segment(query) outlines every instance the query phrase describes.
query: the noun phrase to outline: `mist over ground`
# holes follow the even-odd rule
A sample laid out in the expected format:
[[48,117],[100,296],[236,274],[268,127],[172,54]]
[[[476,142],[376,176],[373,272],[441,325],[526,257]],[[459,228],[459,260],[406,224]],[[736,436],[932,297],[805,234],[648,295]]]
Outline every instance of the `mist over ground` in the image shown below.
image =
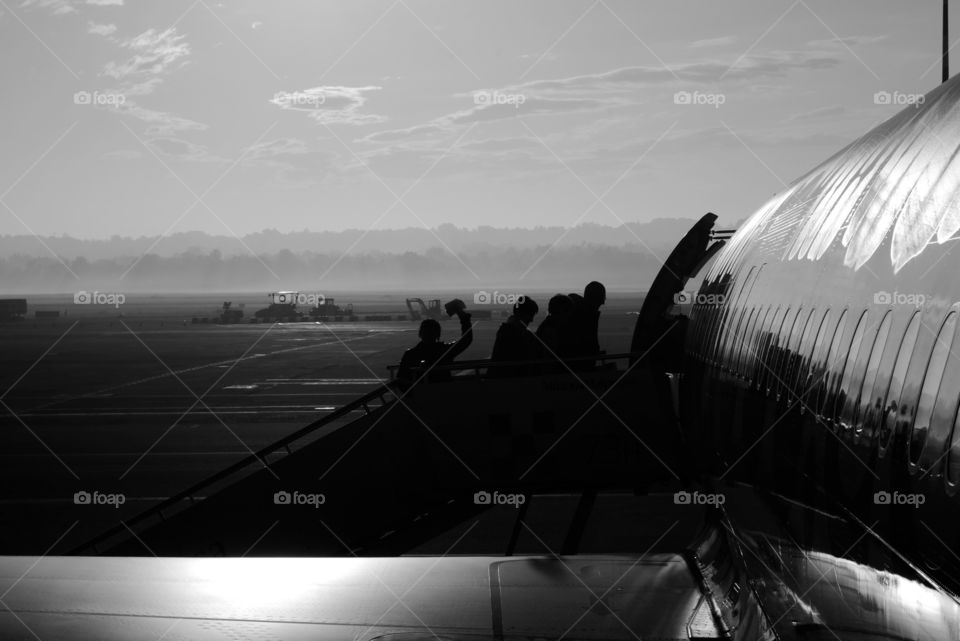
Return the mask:
[[693,219],[658,219],[648,223],[611,226],[588,224],[567,228],[558,226],[517,229],[483,227],[468,229],[445,225],[435,229],[351,230],[340,232],[280,232],[269,230],[239,238],[194,232],[161,237],[78,239],[67,236],[50,237],[0,236],[0,294],[58,293],[82,290],[105,290],[127,292],[182,292],[299,289],[351,289],[362,291],[427,288],[539,288],[576,289],[587,280],[600,280],[613,289],[644,290],[677,242],[693,223]]

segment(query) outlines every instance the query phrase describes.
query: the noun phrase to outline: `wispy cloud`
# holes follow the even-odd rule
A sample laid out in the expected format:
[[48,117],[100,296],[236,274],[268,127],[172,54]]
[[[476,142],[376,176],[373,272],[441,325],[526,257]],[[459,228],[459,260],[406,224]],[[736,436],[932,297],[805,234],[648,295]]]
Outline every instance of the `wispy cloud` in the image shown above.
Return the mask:
[[115,24],[100,24],[90,21],[88,24],[88,33],[103,36],[109,36],[113,34],[118,30]]
[[335,172],[337,155],[331,152],[310,149],[305,141],[292,138],[282,138],[269,141],[263,141],[248,148],[243,154],[242,165],[248,167],[265,167],[274,169],[276,183],[285,187],[304,187],[318,183]]
[[[134,117],[148,124],[144,134],[149,138],[175,138],[180,132],[207,130],[207,125],[170,113],[148,108],[137,102],[138,98],[152,94],[172,74],[187,64],[191,49],[183,34],[179,34],[175,27],[162,30],[151,28],[133,37],[121,38],[110,37],[123,49],[131,53],[126,59],[108,62],[103,68],[102,75],[112,78],[120,83],[110,90],[124,96],[124,102],[107,108],[122,115]],[[199,159],[198,146],[177,155],[186,160]],[[204,160],[221,160],[214,156]]]
[[649,94],[638,90],[661,87],[665,90],[693,83],[712,83],[727,71],[726,86],[748,81],[752,84],[768,79],[782,77],[792,71],[832,69],[841,62],[837,57],[820,52],[773,51],[746,56],[731,71],[729,61],[709,60],[672,65],[668,69],[661,66],[629,66],[602,72],[529,82],[456,95],[461,98],[483,96],[473,107],[441,116],[429,122],[397,129],[374,132],[360,139],[363,143],[387,143],[426,138],[440,139],[459,127],[474,123],[501,120],[522,116],[610,110],[642,103],[650,98]]
[[183,161],[228,163],[229,159],[218,157],[214,155],[204,146],[179,138],[158,136],[147,139],[145,143],[158,154]]
[[148,124],[144,134],[149,137],[161,136],[170,136],[185,131],[203,131],[208,129],[207,125],[167,112],[150,109],[137,104],[129,99],[123,104],[113,109],[118,113],[136,118]]
[[847,113],[847,108],[841,105],[835,105],[822,107],[792,115],[787,119],[790,121],[800,121],[815,120],[839,116]]
[[120,41],[120,46],[133,52],[131,57],[121,62],[108,62],[102,73],[119,80],[133,79],[137,82],[149,82],[154,78],[168,74],[173,71],[175,63],[185,64],[184,58],[190,54],[189,44],[185,42],[185,36],[177,33],[175,27],[161,31],[152,28],[134,37]]
[[807,43],[808,46],[813,47],[844,48],[865,45],[877,44],[887,39],[886,35],[857,35],[853,36],[837,37],[828,39],[814,40]]
[[734,36],[730,35],[716,38],[698,40],[691,43],[689,46],[696,49],[720,47],[735,43],[738,39]]
[[77,8],[83,5],[108,6],[122,6],[125,0],[23,0],[19,6],[29,9],[33,8],[49,10],[55,15],[65,15],[79,12]]
[[377,124],[387,121],[387,116],[360,112],[368,100],[367,93],[380,90],[379,86],[348,87],[344,86],[320,86],[293,92],[284,91],[276,93],[270,102],[285,110],[306,112],[312,118],[322,125],[340,124],[361,125]]

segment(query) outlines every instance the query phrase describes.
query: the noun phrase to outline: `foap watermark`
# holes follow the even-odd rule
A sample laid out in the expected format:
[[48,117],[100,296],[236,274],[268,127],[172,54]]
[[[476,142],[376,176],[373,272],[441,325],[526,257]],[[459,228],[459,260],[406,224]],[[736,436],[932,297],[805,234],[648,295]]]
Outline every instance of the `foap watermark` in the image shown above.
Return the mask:
[[513,293],[507,293],[496,291],[490,292],[482,290],[475,293],[473,299],[475,305],[507,305],[522,304],[524,300],[524,295]]
[[685,491],[679,491],[673,495],[675,505],[699,505],[720,506],[725,504],[726,499],[724,494],[720,493],[702,493],[698,491],[691,492]]
[[887,306],[896,305],[907,305],[919,308],[923,306],[925,302],[925,296],[921,293],[912,293],[876,291],[873,298],[874,304]]
[[479,106],[510,105],[518,108],[526,102],[526,96],[521,93],[508,93],[497,91],[478,91],[473,94],[474,103]]
[[287,92],[281,91],[274,94],[272,102],[275,104],[290,108],[309,109],[317,109],[324,105],[326,97],[324,94],[299,91],[293,92]]
[[124,494],[120,493],[104,493],[97,491],[92,492],[81,490],[73,494],[73,504],[78,505],[111,506],[117,509],[126,502],[126,498]]
[[885,91],[880,91],[875,93],[873,98],[874,104],[881,105],[908,106],[912,105],[916,108],[925,103],[925,95],[918,93],[905,93],[898,91],[891,92]]
[[117,107],[124,104],[126,100],[125,94],[119,93],[103,93],[96,91],[92,92],[86,91],[79,91],[73,94],[73,102],[77,105],[106,106],[113,107]]
[[879,491],[874,494],[874,503],[877,505],[904,505],[918,508],[925,503],[926,499],[924,494],[920,493],[902,493],[898,491],[891,492],[883,491]]
[[326,498],[324,494],[320,493],[304,493],[297,491],[290,492],[281,490],[273,494],[273,501],[275,505],[287,505],[310,506],[318,508],[326,502]]
[[272,294],[273,304],[324,306],[325,302],[325,295],[318,293],[292,292],[279,292]]
[[673,98],[674,104],[681,105],[693,105],[697,106],[701,105],[712,106],[717,109],[726,102],[726,96],[722,93],[713,93],[697,91],[692,92],[686,91],[679,91],[674,94]]
[[121,293],[109,293],[96,291],[92,292],[84,291],[78,291],[73,295],[74,304],[81,305],[112,305],[117,308],[125,303],[125,295]]
[[692,291],[682,291],[674,294],[673,300],[676,305],[690,304],[705,305],[719,305],[725,302],[725,294],[703,294]]
[[474,494],[473,498],[475,505],[509,505],[518,508],[526,502],[526,498],[524,494],[514,493],[503,493],[496,491],[492,492],[484,491],[479,491]]

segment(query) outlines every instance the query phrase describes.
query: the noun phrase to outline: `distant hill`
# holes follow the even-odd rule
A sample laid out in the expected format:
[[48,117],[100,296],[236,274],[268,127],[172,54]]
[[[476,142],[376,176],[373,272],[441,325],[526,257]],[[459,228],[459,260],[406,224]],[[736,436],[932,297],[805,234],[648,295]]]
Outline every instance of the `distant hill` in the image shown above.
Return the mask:
[[68,237],[33,238],[28,236],[0,237],[0,295],[97,291],[130,293],[276,290],[325,291],[363,291],[453,289],[470,292],[499,290],[518,293],[531,288],[579,292],[588,280],[600,280],[613,290],[645,291],[673,247],[692,225],[693,219],[660,219],[618,227],[588,224],[570,228],[499,229],[487,226],[468,230],[447,225],[431,230],[410,228],[393,230],[282,233],[268,230],[239,239],[196,232],[176,234],[166,238],[80,240]]
[[479,252],[511,248],[522,249],[555,244],[564,247],[586,244],[616,247],[648,247],[654,251],[672,248],[693,223],[693,219],[661,218],[645,223],[628,223],[622,226],[608,226],[590,223],[574,227],[550,226],[531,228],[498,228],[483,226],[471,229],[445,224],[431,230],[420,228],[326,231],[279,232],[269,229],[237,238],[227,235],[212,235],[201,232],[178,232],[165,237],[112,237],[104,239],[78,239],[67,236],[44,236],[39,239],[29,235],[0,236],[0,258],[17,255],[49,258],[48,248],[65,260],[84,258],[89,261],[141,255],[147,252],[164,258],[185,253],[202,254],[217,250],[224,257],[250,254],[274,254],[282,251],[323,253],[343,251],[352,246],[351,254],[423,252],[431,248],[446,246],[454,251]]

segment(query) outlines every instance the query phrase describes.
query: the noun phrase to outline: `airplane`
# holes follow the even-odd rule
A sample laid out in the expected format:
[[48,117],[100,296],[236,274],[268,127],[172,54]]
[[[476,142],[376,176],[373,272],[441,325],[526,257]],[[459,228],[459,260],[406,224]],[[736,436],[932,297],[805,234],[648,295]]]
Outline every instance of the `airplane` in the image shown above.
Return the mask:
[[[705,216],[678,245],[653,284],[637,319],[632,354],[649,354],[670,376],[686,454],[704,477],[757,489],[767,496],[823,518],[799,523],[800,540],[734,524],[723,508],[706,509],[706,529],[689,547],[677,552],[633,555],[462,556],[383,558],[269,558],[0,557],[0,639],[337,639],[407,641],[426,639],[831,639],[953,639],[960,638],[958,485],[960,481],[960,327],[960,254],[953,253],[960,224],[960,79],[953,78],[858,139],[776,194],[731,235],[713,233],[714,215]],[[883,568],[814,550],[822,536],[842,535],[852,522],[863,530],[850,547],[867,540],[884,554]],[[699,277],[699,288],[684,292]]]
[[764,484],[770,490],[809,500],[811,492],[828,497],[835,508],[884,534],[893,548],[910,550],[956,594],[960,521],[956,519],[960,473],[960,342],[956,339],[960,302],[955,236],[960,227],[957,205],[960,185],[957,112],[960,85],[950,80],[857,140],[796,181],[760,208],[710,260],[690,310],[681,405],[691,441],[710,453],[716,474]]

